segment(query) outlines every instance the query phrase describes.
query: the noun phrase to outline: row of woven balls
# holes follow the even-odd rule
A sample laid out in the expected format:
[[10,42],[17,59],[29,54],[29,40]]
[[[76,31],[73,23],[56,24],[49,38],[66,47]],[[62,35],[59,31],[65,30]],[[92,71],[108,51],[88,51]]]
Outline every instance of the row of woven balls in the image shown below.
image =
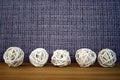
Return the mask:
[[[8,64],[8,66],[14,67],[18,67],[19,66],[23,63],[24,57],[24,53],[22,49],[18,47],[9,47],[5,52],[3,56],[4,61]],[[80,66],[81,67],[88,67],[94,64],[96,60],[97,57],[95,52],[90,49],[86,48],[81,48],[76,51],[75,56],[76,61]],[[41,48],[36,48],[38,49],[33,50],[29,56],[30,63],[34,65],[36,67],[42,67],[47,63],[49,55],[45,49]],[[116,59],[116,54],[113,50],[109,49],[102,49],[98,54],[98,63],[103,67],[113,67],[115,65]],[[71,59],[68,51],[66,50],[64,50],[60,49],[62,50],[57,50],[53,52],[53,54],[51,58],[51,63],[55,66],[62,67],[67,66],[71,64]]]

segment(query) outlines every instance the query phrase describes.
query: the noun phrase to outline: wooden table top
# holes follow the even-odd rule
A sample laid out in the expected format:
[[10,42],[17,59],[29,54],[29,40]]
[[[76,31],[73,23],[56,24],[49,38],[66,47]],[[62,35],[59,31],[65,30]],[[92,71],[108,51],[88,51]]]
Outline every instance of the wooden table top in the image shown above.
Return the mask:
[[22,79],[31,80],[71,80],[75,79],[76,80],[76,79],[83,80],[97,80],[95,79],[100,80],[120,80],[120,64],[116,64],[116,66],[112,68],[104,68],[97,64],[94,65],[88,68],[84,68],[78,67],[80,66],[76,63],[72,63],[70,66],[59,68],[61,67],[54,67],[51,63],[47,63],[44,67],[40,68],[36,68],[29,63],[24,63],[20,66],[16,68],[8,67],[7,64],[3,63],[0,63],[0,80],[18,80]]

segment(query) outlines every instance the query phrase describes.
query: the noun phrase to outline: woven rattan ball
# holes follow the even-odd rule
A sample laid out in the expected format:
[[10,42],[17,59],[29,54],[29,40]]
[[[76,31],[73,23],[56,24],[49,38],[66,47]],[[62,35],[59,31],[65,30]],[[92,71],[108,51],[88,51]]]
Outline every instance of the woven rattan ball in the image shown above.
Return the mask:
[[30,55],[29,58],[29,59],[31,63],[32,64],[36,67],[42,67],[47,63],[49,55],[45,49],[41,48],[36,48],[38,49],[33,50]]
[[116,53],[110,49],[104,49],[100,51],[98,55],[98,60],[99,64],[103,67],[113,67],[115,65],[116,59]]
[[53,56],[51,57],[51,61],[54,66],[56,66],[63,67],[71,64],[71,60],[69,54],[69,52],[65,50],[57,50],[53,52]]
[[77,50],[75,56],[77,63],[82,67],[88,67],[94,64],[94,63],[96,59],[96,53],[91,50],[86,48],[82,48],[82,49]]
[[16,67],[21,65],[23,62],[24,57],[24,53],[23,50],[18,47],[12,47],[8,48],[5,52],[3,56],[3,58],[6,64],[7,62],[8,66]]

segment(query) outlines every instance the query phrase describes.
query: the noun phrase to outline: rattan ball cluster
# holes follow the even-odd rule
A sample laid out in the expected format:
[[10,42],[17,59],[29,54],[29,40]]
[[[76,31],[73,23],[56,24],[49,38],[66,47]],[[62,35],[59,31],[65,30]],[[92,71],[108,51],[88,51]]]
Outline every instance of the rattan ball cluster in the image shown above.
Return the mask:
[[[116,54],[115,52],[110,49],[102,49],[98,54],[98,59],[95,52],[90,49],[86,48],[80,48],[82,49],[78,49],[75,54],[75,58],[77,63],[78,63],[80,67],[89,67],[95,63],[97,57],[97,59],[99,64],[103,67],[112,67],[114,66],[117,59]],[[18,47],[9,47],[5,52],[3,55],[3,58],[6,64],[7,62],[8,66],[14,67],[18,67],[19,66],[23,63],[24,57],[24,53],[22,49]],[[42,67],[47,63],[49,56],[49,55],[45,49],[43,48],[37,48],[31,52],[29,56],[29,60],[31,64],[35,67]],[[61,50],[57,50],[53,51],[53,54],[51,58],[51,63],[55,66],[62,67],[70,65],[71,63],[70,53],[66,50],[60,49]]]

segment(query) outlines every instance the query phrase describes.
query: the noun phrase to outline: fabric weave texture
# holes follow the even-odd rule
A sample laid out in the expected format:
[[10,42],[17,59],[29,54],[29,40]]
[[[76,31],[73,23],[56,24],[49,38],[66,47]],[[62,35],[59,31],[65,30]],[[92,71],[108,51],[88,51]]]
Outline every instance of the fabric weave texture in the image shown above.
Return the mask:
[[73,63],[75,60],[74,56],[76,51],[80,48],[89,48],[96,52],[97,55],[99,51],[104,48],[109,48],[116,52],[117,56],[117,61],[120,62],[120,0],[0,0],[0,62],[3,62],[3,54],[8,47],[15,46],[20,47],[25,53],[25,57],[24,61],[28,61],[29,59],[28,57],[32,50],[36,48],[45,48],[50,55],[49,59],[50,59],[52,55],[54,50],[59,49],[65,49],[70,52],[70,53],[71,58]]

